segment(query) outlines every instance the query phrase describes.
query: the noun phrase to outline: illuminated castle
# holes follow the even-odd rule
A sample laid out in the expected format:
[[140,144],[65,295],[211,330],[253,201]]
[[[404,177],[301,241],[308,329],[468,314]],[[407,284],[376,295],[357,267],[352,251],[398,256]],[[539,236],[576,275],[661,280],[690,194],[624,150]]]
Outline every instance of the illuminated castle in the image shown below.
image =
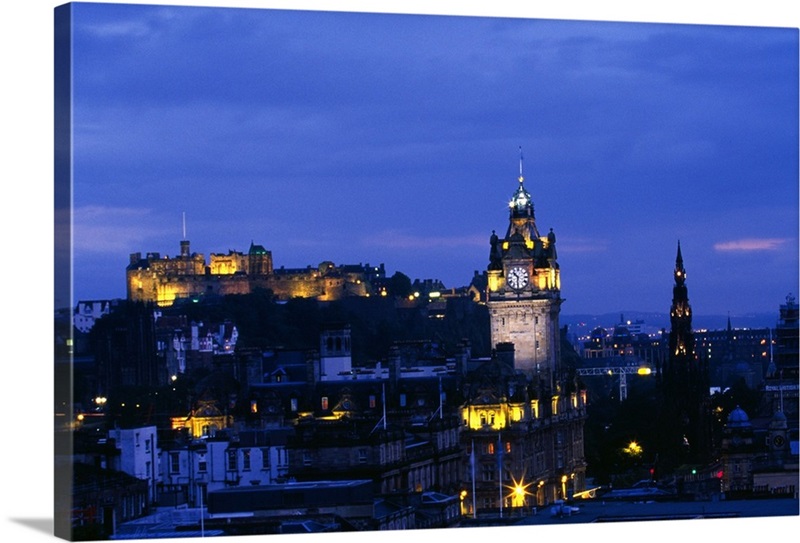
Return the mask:
[[287,299],[295,297],[315,298],[322,301],[336,300],[348,296],[366,296],[384,293],[385,268],[383,264],[377,267],[366,265],[347,265],[337,266],[330,262],[323,262],[319,266],[296,269],[273,268],[272,254],[262,246],[252,243],[247,253],[230,251],[226,254],[211,254],[208,264],[203,255],[190,252],[190,242],[184,239],[180,244],[180,255],[173,257],[148,252],[143,258],[141,253],[132,253],[126,270],[127,298],[132,301],[154,302],[163,307],[172,305],[177,299],[186,299],[212,295],[247,294],[258,288],[271,290],[278,299]]

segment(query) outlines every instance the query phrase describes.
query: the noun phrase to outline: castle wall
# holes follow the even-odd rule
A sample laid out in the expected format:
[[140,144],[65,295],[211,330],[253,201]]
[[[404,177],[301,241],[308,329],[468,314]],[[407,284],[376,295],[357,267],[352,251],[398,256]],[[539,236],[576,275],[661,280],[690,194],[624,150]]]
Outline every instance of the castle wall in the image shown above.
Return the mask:
[[[260,287],[271,290],[277,298],[286,300],[294,297],[313,298],[323,301],[333,301],[348,296],[365,296],[370,294],[370,284],[366,278],[366,272],[359,273],[351,272],[343,273],[330,262],[315,268],[274,272],[271,253],[267,251],[245,254],[231,251],[227,254],[211,254],[208,267],[200,254],[184,255],[172,258],[155,253],[149,253],[143,260],[140,253],[132,253],[126,274],[127,296],[131,301],[154,302],[163,307],[172,305],[176,299],[207,295],[247,294]],[[182,246],[182,250],[187,251],[188,247]]]

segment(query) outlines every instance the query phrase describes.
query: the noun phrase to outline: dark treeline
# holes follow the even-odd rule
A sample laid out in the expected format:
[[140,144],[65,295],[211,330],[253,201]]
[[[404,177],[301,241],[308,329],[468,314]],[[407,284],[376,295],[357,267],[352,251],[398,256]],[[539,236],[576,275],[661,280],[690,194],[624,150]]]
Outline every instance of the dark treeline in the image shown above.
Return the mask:
[[394,341],[428,340],[438,343],[445,353],[452,353],[463,339],[470,340],[473,356],[488,356],[491,351],[489,336],[489,319],[486,307],[467,298],[453,298],[446,301],[443,315],[431,316],[426,303],[406,303],[390,297],[349,297],[338,301],[324,302],[306,298],[296,298],[285,301],[277,301],[269,290],[258,290],[250,294],[226,296],[176,304],[164,310],[163,315],[185,315],[190,322],[221,322],[228,320],[235,324],[239,332],[238,347],[263,349],[280,348],[291,350],[302,349],[318,349],[320,333],[327,325],[348,324],[351,328],[353,363],[359,365],[385,359]]

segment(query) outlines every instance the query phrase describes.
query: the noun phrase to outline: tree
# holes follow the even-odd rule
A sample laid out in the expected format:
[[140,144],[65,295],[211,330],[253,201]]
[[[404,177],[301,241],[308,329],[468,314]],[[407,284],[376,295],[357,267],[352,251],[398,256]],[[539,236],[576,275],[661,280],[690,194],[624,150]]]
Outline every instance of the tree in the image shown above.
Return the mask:
[[412,283],[409,277],[399,271],[394,273],[390,279],[389,286],[391,294],[396,297],[405,298],[412,294]]

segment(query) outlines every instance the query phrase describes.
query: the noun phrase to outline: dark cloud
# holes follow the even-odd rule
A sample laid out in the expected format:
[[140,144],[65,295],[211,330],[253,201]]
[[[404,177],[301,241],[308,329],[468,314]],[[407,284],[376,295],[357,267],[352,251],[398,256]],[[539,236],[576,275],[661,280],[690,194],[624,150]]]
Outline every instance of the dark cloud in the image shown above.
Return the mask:
[[[160,247],[131,247],[128,252],[176,249],[180,212],[190,217],[192,246],[205,253],[244,248],[253,238],[273,250],[278,265],[307,265],[328,259],[340,262],[378,261],[414,277],[439,277],[449,286],[466,285],[475,269],[484,269],[490,230],[505,230],[506,200],[515,188],[520,146],[524,148],[526,185],[532,192],[541,229],[555,228],[563,245],[562,268],[573,310],[602,310],[593,294],[598,284],[620,281],[637,294],[622,306],[662,307],[663,290],[647,282],[663,277],[668,291],[675,240],[695,238],[705,269],[714,269],[712,246],[723,239],[796,239],[798,189],[797,32],[790,29],[563,21],[498,18],[79,4],[75,16],[75,154],[76,206],[152,207],[157,218],[148,228],[165,230]],[[796,284],[797,252],[772,275],[792,284],[741,302],[743,306],[770,308]],[[107,232],[127,232],[126,215],[108,218]],[[109,253],[109,267],[121,258]]]

